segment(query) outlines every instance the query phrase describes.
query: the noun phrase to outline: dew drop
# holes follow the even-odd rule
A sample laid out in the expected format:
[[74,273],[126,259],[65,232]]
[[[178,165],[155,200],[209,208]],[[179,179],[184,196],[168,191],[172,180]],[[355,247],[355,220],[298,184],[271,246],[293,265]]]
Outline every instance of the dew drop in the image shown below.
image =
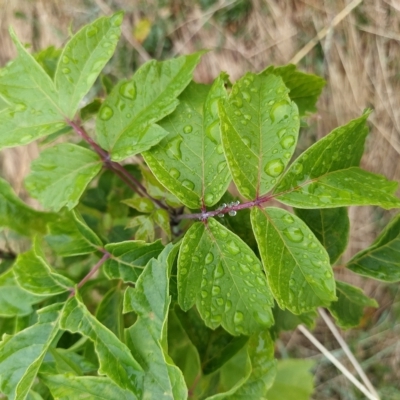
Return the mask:
[[290,159],[291,157],[291,153],[290,152],[286,152],[285,154],[284,152],[284,156],[286,159]]
[[285,228],[283,232],[284,232],[285,236],[291,241],[297,243],[301,242],[304,238],[304,236],[301,230],[302,229],[300,229],[296,227],[287,227],[289,228]]
[[220,297],[218,298],[217,299],[217,303],[219,306],[223,306],[224,304],[224,299]]
[[332,273],[328,271],[325,272],[325,277],[327,278],[331,278],[332,277]]
[[175,168],[171,168],[169,171],[170,176],[175,179],[178,179],[180,175],[180,172]]
[[241,98],[240,97],[236,97],[232,102],[232,104],[239,108],[242,108],[243,106],[243,102]]
[[235,312],[233,320],[234,322],[234,324],[241,324],[243,322],[244,316],[242,312],[238,311],[236,312]]
[[231,309],[232,305],[232,302],[229,300],[228,299],[225,305],[225,312],[227,312]]
[[220,143],[217,147],[217,153],[219,154],[223,154],[223,147]]
[[182,183],[183,186],[190,190],[193,190],[195,186],[195,185],[192,181],[185,179],[187,180],[183,180]]
[[220,262],[214,272],[214,276],[215,278],[219,278],[223,276],[224,274],[224,270],[221,262]]
[[236,216],[237,212],[235,210],[231,210],[230,212],[229,210],[229,215],[233,217],[234,216]]
[[252,116],[248,114],[244,114],[243,116],[246,120],[250,121],[252,117],[250,117]]
[[283,171],[284,169],[284,165],[281,159],[275,159],[270,161],[265,165],[264,170],[266,174],[272,177],[276,177],[280,175]]
[[65,67],[66,68],[62,68],[62,73],[65,74],[69,74],[71,71],[69,68]]
[[303,165],[301,163],[298,163],[294,164],[293,168],[293,172],[298,175],[303,171]]
[[209,264],[214,260],[214,256],[212,252],[209,252],[206,256],[205,260],[205,264]]
[[290,224],[294,222],[294,220],[292,216],[288,214],[287,214],[282,218],[283,222],[284,220],[285,222]]
[[272,106],[272,107],[270,111],[270,117],[273,123],[274,121],[279,122],[288,117],[291,111],[290,103],[286,100],[282,100],[277,102]]
[[166,149],[174,159],[180,160],[182,159],[181,146],[182,141],[183,141],[182,137],[178,135],[179,136],[177,136],[171,140],[169,142],[166,148]]
[[237,245],[233,240],[232,240],[227,243],[227,248],[229,252],[233,255],[235,255],[239,253],[240,252],[240,248]]
[[265,327],[267,327],[271,325],[271,318],[269,314],[268,313],[260,312],[255,312],[254,315],[255,320],[262,326]]
[[70,61],[69,57],[65,55],[64,55],[62,59],[62,61],[64,64],[68,64]]
[[122,84],[119,89],[119,93],[125,98],[129,99],[130,100],[134,100],[136,97],[136,87],[134,81],[131,80]]
[[233,113],[237,116],[241,116],[242,115],[241,111],[237,110]]
[[112,109],[108,106],[103,106],[100,111],[99,118],[105,121],[106,121],[110,119],[113,115],[114,113]]
[[192,132],[193,131],[193,127],[190,125],[186,125],[183,129],[184,133],[186,133],[187,134]]
[[201,290],[201,294],[202,298],[206,298],[208,296],[208,292],[203,290],[202,292]]
[[214,296],[218,295],[221,291],[221,288],[218,286],[213,286],[212,289],[212,295]]
[[284,128],[282,129],[280,129],[277,133],[278,138],[282,138],[284,134],[285,134],[287,130]]
[[251,97],[249,93],[247,91],[243,91],[242,93],[243,99],[247,101],[248,102],[252,101],[251,100]]
[[90,27],[86,32],[86,36],[90,38],[91,37],[95,36],[97,34],[98,30],[96,27]]
[[214,195],[212,193],[208,193],[207,195],[206,193],[204,200],[205,200],[205,204],[209,206],[211,206],[213,203],[214,199]]
[[206,135],[213,143],[218,144],[220,140],[220,136],[219,121],[214,121],[206,130]]
[[182,275],[186,275],[188,271],[187,270],[186,268],[182,268],[180,271],[181,276]]
[[249,273],[250,272],[250,268],[247,265],[243,264],[240,263],[239,266],[240,270],[245,273]]
[[227,164],[226,165],[226,161],[222,161],[218,164],[217,169],[218,173],[220,173],[225,169]]
[[293,146],[295,142],[295,140],[294,136],[290,135],[289,136],[285,136],[285,137],[281,139],[280,143],[283,148],[286,149],[287,149]]

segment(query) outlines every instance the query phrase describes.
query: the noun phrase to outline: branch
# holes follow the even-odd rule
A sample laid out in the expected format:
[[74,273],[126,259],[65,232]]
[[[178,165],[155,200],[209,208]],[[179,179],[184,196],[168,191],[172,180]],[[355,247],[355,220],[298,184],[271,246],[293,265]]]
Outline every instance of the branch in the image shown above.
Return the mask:
[[[104,252],[103,256],[102,257],[93,267],[89,272],[77,285],[77,289],[81,288],[99,269],[104,263],[106,261],[112,256],[109,252]],[[73,297],[76,293],[76,289],[72,289],[70,293],[69,298]]]
[[269,201],[276,196],[272,195],[265,195],[255,200],[242,203],[238,201],[227,204],[223,204],[217,209],[212,211],[190,214],[183,214],[176,217],[177,220],[186,219],[194,219],[205,220],[211,217],[218,216],[223,217],[225,214],[236,215],[236,212],[245,209],[260,205]]
[[368,391],[368,389],[354,377],[354,376],[341,362],[332,355],[330,351],[323,346],[303,325],[299,325],[298,328],[302,333],[303,335],[307,337],[314,346],[330,361],[342,372],[344,376],[352,382],[367,398],[371,400],[379,400],[379,397],[377,397]]
[[82,139],[86,141],[100,157],[103,162],[105,167],[113,172],[122,180],[134,191],[143,197],[147,197],[160,207],[166,210],[170,209],[160,201],[156,199],[149,195],[145,187],[131,174],[120,164],[111,160],[110,155],[107,151],[101,148],[87,133],[84,128],[79,125],[72,120],[66,119],[66,121]]
[[328,316],[324,309],[320,308],[319,307],[318,311],[321,316],[328,327],[344,351],[348,358],[351,362],[364,383],[371,393],[378,398],[380,398],[374,387],[368,378],[360,365],[349,348],[347,344],[342,337],[336,327]]

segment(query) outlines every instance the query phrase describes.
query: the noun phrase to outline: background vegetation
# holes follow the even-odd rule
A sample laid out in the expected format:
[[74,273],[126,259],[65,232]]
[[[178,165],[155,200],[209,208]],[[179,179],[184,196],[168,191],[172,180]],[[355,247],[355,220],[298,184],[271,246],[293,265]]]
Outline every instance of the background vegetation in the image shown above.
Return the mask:
[[[300,147],[304,148],[336,127],[360,115],[365,106],[375,110],[369,120],[371,130],[362,164],[363,168],[386,175],[389,179],[400,181],[400,95],[400,3],[395,0],[283,0],[221,0],[154,0],[150,1],[104,0],[64,1],[56,0],[0,0],[0,67],[16,56],[7,29],[11,24],[22,41],[32,44],[34,51],[53,45],[61,46],[72,31],[102,15],[121,9],[126,11],[123,37],[115,54],[106,71],[119,78],[130,76],[137,67],[150,58],[163,59],[205,48],[212,50],[205,55],[195,74],[196,81],[209,82],[223,69],[235,80],[247,70],[259,71],[271,64],[278,65],[295,61],[302,70],[323,76],[328,82],[318,104],[318,113],[308,119],[308,126],[302,129]],[[339,267],[335,271],[337,278],[364,288],[366,294],[376,299],[381,306],[377,309],[367,310],[360,329],[342,332],[347,342],[376,387],[380,389],[386,399],[400,399],[400,383],[397,376],[400,363],[400,296],[397,284],[389,285],[367,280]],[[281,336],[276,349],[278,357],[303,357],[316,360],[314,400],[363,398],[298,331]],[[343,263],[360,250],[368,246],[394,213],[371,207],[350,208],[351,230],[350,245],[343,257]],[[37,143],[0,152],[0,175],[9,181],[20,196],[31,204],[36,205],[24,192],[23,179],[28,172],[31,161],[38,156]],[[353,370],[322,320],[317,326],[314,333],[348,368]],[[5,231],[0,233],[0,250],[17,249],[25,244]],[[319,34],[314,47],[301,52]]]

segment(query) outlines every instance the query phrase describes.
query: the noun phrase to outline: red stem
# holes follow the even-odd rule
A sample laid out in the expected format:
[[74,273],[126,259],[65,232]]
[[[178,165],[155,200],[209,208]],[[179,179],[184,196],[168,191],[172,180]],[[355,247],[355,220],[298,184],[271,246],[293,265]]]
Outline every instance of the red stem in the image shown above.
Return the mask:
[[142,196],[150,198],[151,200],[161,208],[168,210],[168,207],[158,200],[149,195],[145,187],[119,163],[112,161],[108,152],[100,147],[87,133],[80,125],[71,120],[67,119],[66,121],[82,139],[86,141],[101,158],[103,162],[105,167],[111,170],[133,190]]
[[[107,252],[104,252],[103,257],[98,261],[84,278],[78,283],[77,287],[78,289],[82,287],[99,269],[104,263],[106,261],[111,257],[111,254]],[[76,293],[75,289],[72,289],[69,298],[73,297]]]

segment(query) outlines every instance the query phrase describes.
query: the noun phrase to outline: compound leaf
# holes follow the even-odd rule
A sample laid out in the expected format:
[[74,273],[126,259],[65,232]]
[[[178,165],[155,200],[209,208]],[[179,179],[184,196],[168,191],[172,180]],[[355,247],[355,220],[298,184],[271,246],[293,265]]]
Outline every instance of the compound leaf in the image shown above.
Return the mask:
[[331,264],[334,264],[346,248],[348,242],[350,225],[347,209],[342,207],[337,208],[317,209],[295,209],[295,214],[303,220],[308,226],[327,251],[329,255]]
[[14,32],[10,29],[10,33],[18,52],[18,57],[10,64],[0,71],[0,95],[9,103],[9,107],[0,111],[0,148],[16,146],[26,144],[57,131],[66,125],[64,121],[63,114],[58,105],[58,95],[53,82],[50,77],[19,41]]
[[218,101],[226,97],[226,91],[224,85],[227,78],[226,74],[223,74],[216,79],[211,87],[194,83],[191,83],[179,98],[180,104],[172,114],[159,123],[169,134],[159,144],[143,154],[149,167],[160,182],[184,204],[190,208],[200,208],[204,205],[211,206],[218,202],[227,189],[231,178],[222,149],[218,111]]
[[278,304],[282,309],[286,308],[297,315],[313,310],[317,307],[326,305],[335,300],[335,282],[329,260],[329,255],[305,223],[299,218],[283,209],[275,208],[252,208],[251,213],[251,220],[270,287]]
[[[165,332],[170,302],[169,289],[169,276],[179,246],[169,244],[157,258],[150,260],[136,283],[136,289],[128,288],[125,293],[124,306],[124,312],[134,311],[138,316],[135,324],[126,331],[127,341],[133,353],[145,371],[143,394],[143,398],[172,399],[187,399],[187,390],[182,372],[173,364],[166,353],[164,345],[166,341]],[[151,360],[148,359],[151,354]]]
[[102,162],[99,156],[92,151],[70,143],[62,143],[41,152],[39,158],[32,162],[31,167],[31,172],[25,180],[25,185],[30,194],[35,198],[37,198],[44,207],[58,211],[65,206],[70,210],[78,204],[80,198],[86,187],[102,168]]
[[67,301],[61,318],[60,327],[73,333],[79,333],[84,336],[89,338],[93,341],[95,350],[99,360],[100,366],[98,371],[100,375],[106,375],[116,384],[123,389],[129,390],[136,395],[139,395],[142,385],[143,373],[142,369],[125,344],[120,341],[112,332],[103,325],[93,316],[90,313],[77,295]]
[[62,275],[55,273],[47,263],[41,250],[38,240],[35,240],[33,248],[30,251],[20,254],[17,259],[13,268],[16,279],[19,285],[25,290],[33,294],[46,296],[63,293],[73,288],[74,282]]
[[347,267],[355,273],[375,279],[390,282],[400,281],[400,214],[397,214],[380,234],[372,245],[357,254],[348,262]]
[[157,257],[160,254],[164,247],[160,240],[153,243],[147,243],[143,241],[126,241],[117,243],[107,244],[104,248],[112,255],[106,262],[103,267],[104,272],[109,279],[121,279],[125,282],[135,283],[150,259]]
[[58,90],[59,99],[58,100],[60,107],[68,118],[72,119],[74,117],[80,102],[93,85],[96,79],[113,54],[121,33],[120,27],[123,17],[123,12],[119,12],[110,17],[102,17],[90,24],[86,25],[79,31],[68,41],[63,50],[55,74],[55,84]]
[[260,331],[272,325],[273,321],[271,309],[272,305],[272,297],[260,262],[249,247],[237,236],[211,217],[206,224],[199,222],[193,224],[187,232],[182,243],[178,261],[178,287],[179,303],[184,310],[188,310],[195,304],[207,326],[214,329],[221,325],[232,335],[249,334]]
[[364,307],[378,307],[378,304],[375,299],[370,298],[364,294],[360,288],[351,285],[340,281],[336,281],[336,292],[338,299],[336,302],[332,302],[328,308],[331,313],[334,317],[338,326],[343,329],[347,329],[355,327],[359,325],[364,314]]
[[49,224],[50,234],[45,237],[45,239],[58,256],[66,257],[92,253],[103,247],[102,241],[98,237],[86,224],[80,215],[77,212],[74,211],[61,215],[59,219],[53,223]]
[[266,75],[273,74],[281,77],[286,87],[290,90],[289,95],[292,101],[296,103],[298,107],[300,116],[306,115],[308,113],[317,111],[315,105],[326,83],[324,79],[316,75],[304,73],[297,70],[295,65],[289,63],[289,65],[278,67],[270,66],[259,74]]
[[19,286],[15,278],[13,269],[11,268],[0,276],[0,316],[4,317],[25,316],[33,312],[32,305],[37,303],[43,300],[43,297],[35,295],[24,290]]
[[16,195],[8,182],[0,178],[0,226],[5,226],[23,235],[32,235],[38,233],[42,234],[46,232],[46,224],[56,218],[55,214],[40,212],[33,209],[28,206]]
[[334,130],[328,135],[316,143],[299,156],[282,177],[274,192],[276,198],[285,204],[301,208],[328,208],[353,205],[377,205],[387,209],[396,207],[400,207],[400,200],[393,195],[399,184],[387,180],[385,177],[365,171],[357,167],[359,163],[364,150],[364,143],[368,130],[366,126],[366,120],[370,112],[366,112],[360,118],[356,119],[345,125]]
[[96,131],[99,144],[110,153],[113,160],[120,161],[130,156],[143,152],[159,142],[168,133],[156,123],[175,109],[178,103],[177,97],[189,83],[192,77],[192,72],[199,61],[202,52],[162,62],[152,60],[140,67],[131,80],[120,81],[113,89],[111,93],[103,103],[96,120]]
[[313,375],[308,371],[313,367],[314,363],[313,361],[305,360],[285,359],[287,360],[279,360],[277,364],[277,373],[273,384],[270,390],[268,391],[266,396],[268,400],[309,400],[313,390]]
[[280,77],[273,75],[257,75],[253,73],[248,73],[235,83],[228,101],[220,102],[220,108],[222,143],[233,179],[240,193],[248,199],[255,199],[269,191],[275,184],[277,179],[283,172],[293,154],[297,142],[299,126],[299,116],[296,104],[290,100],[287,88]]
[[32,326],[19,332],[13,336],[4,335],[3,340],[0,344],[0,391],[7,396],[9,400],[22,400],[26,398],[45,355],[48,349],[59,330],[59,321],[62,304],[54,304],[38,311],[38,322]]
[[59,400],[72,400],[81,399],[102,400],[107,399],[130,400],[135,400],[139,398],[135,394],[128,390],[122,389],[111,380],[105,377],[83,376],[75,376],[68,374],[63,375],[41,375],[41,379],[49,388],[53,397]]

